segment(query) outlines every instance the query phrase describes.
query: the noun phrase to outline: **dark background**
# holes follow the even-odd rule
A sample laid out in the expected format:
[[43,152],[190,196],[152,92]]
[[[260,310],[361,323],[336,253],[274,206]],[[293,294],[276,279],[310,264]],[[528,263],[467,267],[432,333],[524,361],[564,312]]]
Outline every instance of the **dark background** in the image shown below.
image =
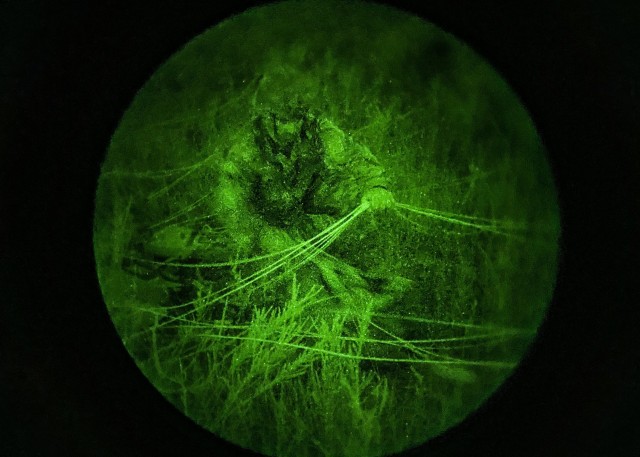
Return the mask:
[[[129,2],[99,1],[48,2],[0,0],[0,448],[0,456],[112,456],[235,455],[239,452],[196,426],[164,400],[144,378],[122,346],[102,302],[95,271],[91,240],[93,201],[100,162],[118,121],[137,91],[161,63],[188,41],[227,15],[244,10],[251,2],[237,1],[231,7],[186,1]],[[434,0],[427,2],[394,2],[423,16],[467,42],[499,70],[526,104],[548,149],[559,192],[563,222],[562,256],[556,293],[540,337],[519,370],[483,408],[458,427],[410,455],[451,456],[640,456],[640,360],[638,356],[638,302],[630,289],[639,272],[632,237],[637,233],[640,112],[640,3],[613,1],[519,1],[515,2]]]

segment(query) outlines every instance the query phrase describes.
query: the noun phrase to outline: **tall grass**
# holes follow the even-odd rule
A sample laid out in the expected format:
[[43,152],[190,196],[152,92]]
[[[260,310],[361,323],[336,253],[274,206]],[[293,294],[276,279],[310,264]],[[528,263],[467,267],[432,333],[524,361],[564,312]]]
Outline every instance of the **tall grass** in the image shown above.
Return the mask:
[[[188,257],[162,259],[144,249],[144,244],[102,241],[112,247],[110,265],[101,280],[115,324],[142,370],[170,401],[200,425],[237,444],[272,455],[381,455],[405,449],[437,434],[463,418],[476,405],[516,366],[520,354],[509,349],[531,339],[536,327],[513,328],[491,322],[482,315],[487,305],[472,294],[479,277],[467,256],[494,248],[495,239],[522,244],[527,235],[527,228],[515,222],[440,211],[398,202],[391,208],[374,212],[365,202],[308,239],[286,238],[290,244],[279,250],[246,257],[228,254],[231,234],[194,214],[195,204],[182,214],[203,222],[183,225],[197,232],[190,240],[168,238],[166,252],[177,252],[172,244],[184,243]],[[114,236],[135,239],[131,203],[116,207]],[[378,246],[378,264],[366,271],[355,258],[353,244],[386,243],[386,248]],[[375,291],[376,268],[396,276]],[[176,227],[182,225],[170,217],[150,226]],[[113,292],[125,286],[129,293],[126,300]],[[186,167],[175,180],[181,180],[195,168]],[[491,264],[476,264],[475,268],[491,270]],[[103,179],[128,179],[113,173]],[[402,259],[411,259],[411,265],[397,266]],[[157,195],[166,185],[148,195]],[[137,227],[138,235],[148,230]]]

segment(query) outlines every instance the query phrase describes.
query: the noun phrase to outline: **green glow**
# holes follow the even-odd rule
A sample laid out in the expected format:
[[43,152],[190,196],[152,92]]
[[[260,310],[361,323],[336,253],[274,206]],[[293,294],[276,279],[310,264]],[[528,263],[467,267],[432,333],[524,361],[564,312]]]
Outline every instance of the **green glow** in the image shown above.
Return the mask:
[[541,143],[528,116],[506,84],[472,51],[432,25],[401,12],[371,3],[286,2],[248,11],[201,34],[162,66],[137,95],[112,138],[97,190],[94,241],[100,283],[110,315],[129,353],[154,386],[187,417],[231,442],[272,456],[377,456],[408,449],[446,431],[476,409],[511,374],[532,341],[549,303],[555,279],[559,220],[554,187]]

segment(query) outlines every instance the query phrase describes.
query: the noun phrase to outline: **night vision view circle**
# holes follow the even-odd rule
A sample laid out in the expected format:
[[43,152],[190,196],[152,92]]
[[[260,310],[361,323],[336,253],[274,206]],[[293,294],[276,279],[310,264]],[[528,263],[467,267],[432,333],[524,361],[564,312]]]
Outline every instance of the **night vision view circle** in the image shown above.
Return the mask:
[[380,4],[325,2],[285,2],[249,10],[204,32],[167,61],[139,91],[114,134],[100,176],[96,197],[94,245],[101,289],[112,320],[129,354],[156,389],[191,420],[233,444],[272,456],[381,456],[415,447],[453,427],[481,405],[515,369],[534,338],[550,301],[555,281],[560,224],[555,189],[543,147],[530,118],[506,83],[468,47],[426,21]]

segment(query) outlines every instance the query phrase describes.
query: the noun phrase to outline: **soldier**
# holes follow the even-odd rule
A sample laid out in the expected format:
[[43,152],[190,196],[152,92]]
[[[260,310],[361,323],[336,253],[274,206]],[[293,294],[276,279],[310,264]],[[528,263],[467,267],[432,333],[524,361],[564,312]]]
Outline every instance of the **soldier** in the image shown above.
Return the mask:
[[[294,105],[277,112],[269,111],[258,116],[253,120],[252,137],[240,138],[228,152],[222,163],[215,203],[217,215],[235,240],[239,258],[281,252],[311,238],[359,206],[370,211],[391,207],[394,202],[383,167],[367,147],[355,142],[331,121],[315,116],[306,106]],[[301,283],[323,283],[326,290],[344,303],[355,306],[363,301],[378,302],[391,300],[390,296],[378,296],[368,291],[368,285],[360,270],[335,257],[318,255],[313,257],[314,268],[305,267]]]

